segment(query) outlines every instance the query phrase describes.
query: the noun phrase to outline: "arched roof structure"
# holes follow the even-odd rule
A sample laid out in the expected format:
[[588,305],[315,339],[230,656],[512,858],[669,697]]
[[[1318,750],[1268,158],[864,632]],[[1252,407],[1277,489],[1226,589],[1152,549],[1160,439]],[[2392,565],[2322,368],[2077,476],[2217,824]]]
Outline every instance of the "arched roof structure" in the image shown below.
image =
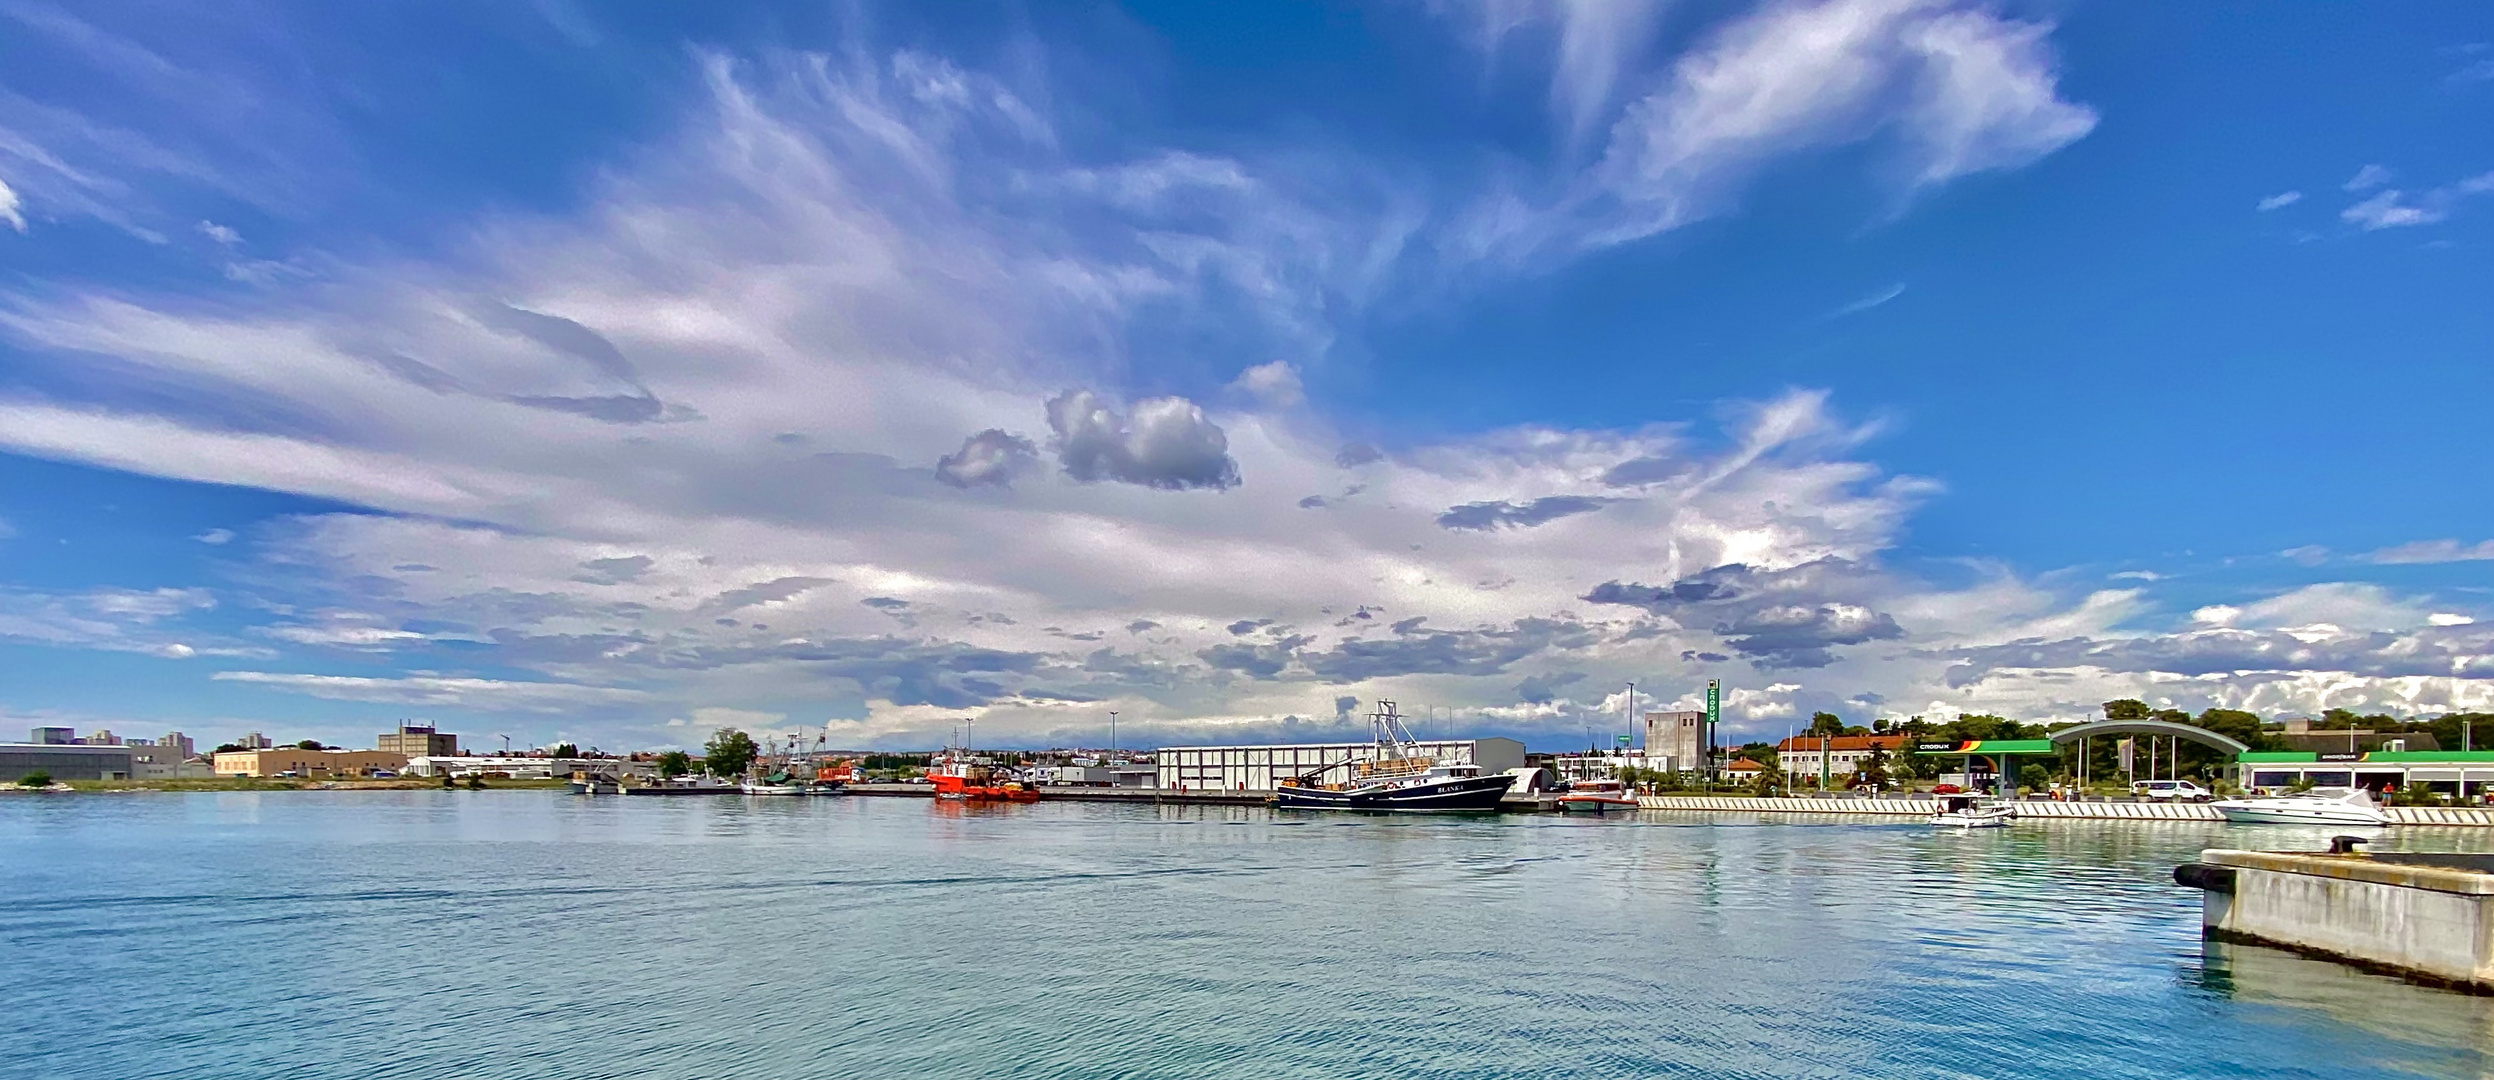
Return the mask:
[[2082,724],[2048,733],[2054,744],[2066,745],[2088,737],[2108,735],[2145,735],[2170,736],[2197,742],[2233,755],[2239,755],[2250,750],[2249,745],[2205,728],[2166,721],[2142,720],[2110,720]]

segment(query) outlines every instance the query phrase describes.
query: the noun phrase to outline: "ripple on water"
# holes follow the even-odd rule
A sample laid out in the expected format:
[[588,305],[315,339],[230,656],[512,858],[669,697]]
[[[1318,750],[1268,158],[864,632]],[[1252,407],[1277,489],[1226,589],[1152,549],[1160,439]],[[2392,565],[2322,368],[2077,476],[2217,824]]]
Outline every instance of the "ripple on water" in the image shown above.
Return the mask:
[[[1911,824],[1677,815],[1598,821],[1273,815],[1265,810],[1048,804],[965,813],[905,800],[590,800],[537,793],[243,794],[151,799],[12,800],[0,812],[12,873],[0,882],[0,939],[14,962],[0,1004],[15,1020],[6,1068],[49,1077],[636,1077],[1467,1077],[2240,1076],[2485,1075],[2494,1031],[2489,1005],[2278,954],[2199,943],[2196,895],[2171,885],[2169,868],[2207,846],[2316,846],[2319,839],[2200,823],[2037,822],[1992,834],[1949,835]],[[2439,849],[2494,846],[2463,830],[2406,830],[2395,842]]]

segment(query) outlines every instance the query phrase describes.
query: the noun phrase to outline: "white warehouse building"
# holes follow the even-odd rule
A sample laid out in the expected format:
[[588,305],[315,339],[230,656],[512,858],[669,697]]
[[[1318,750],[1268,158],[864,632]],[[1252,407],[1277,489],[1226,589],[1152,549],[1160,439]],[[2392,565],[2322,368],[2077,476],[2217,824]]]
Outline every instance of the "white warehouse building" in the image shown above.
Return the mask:
[[[1158,787],[1196,791],[1272,791],[1285,779],[1372,754],[1376,745],[1370,742],[1172,747],[1157,750]],[[1446,764],[1476,764],[1484,774],[1502,773],[1525,765],[1525,744],[1513,739],[1493,737],[1473,740],[1438,740],[1418,742],[1419,752]]]

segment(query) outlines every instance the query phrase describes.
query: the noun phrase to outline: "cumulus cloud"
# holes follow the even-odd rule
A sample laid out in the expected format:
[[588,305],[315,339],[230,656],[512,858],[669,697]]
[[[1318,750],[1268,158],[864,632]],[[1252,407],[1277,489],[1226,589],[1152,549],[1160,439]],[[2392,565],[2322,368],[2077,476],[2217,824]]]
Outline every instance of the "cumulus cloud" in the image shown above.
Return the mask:
[[1275,360],[1246,369],[1231,385],[1235,391],[1269,408],[1280,409],[1294,408],[1305,403],[1305,390],[1298,368],[1287,361]]
[[1179,397],[1152,398],[1135,404],[1129,415],[1122,415],[1100,396],[1088,390],[1070,390],[1047,402],[1048,421],[1054,434],[1054,448],[1067,475],[1084,482],[1111,480],[1170,490],[1197,488],[1226,489],[1240,484],[1239,465],[1229,456],[1227,435],[1196,404]]
[[214,546],[221,546],[231,541],[237,535],[230,530],[222,528],[214,528],[193,537],[197,542]]
[[943,482],[965,489],[980,486],[1008,486],[1014,478],[1027,472],[1037,459],[1037,448],[1028,440],[992,427],[968,437],[960,449],[939,459],[935,472]]
[[1737,653],[1766,668],[1824,667],[1836,661],[1833,648],[1904,637],[1904,629],[1887,613],[1831,598],[1864,579],[1866,569],[1846,560],[1827,558],[1780,570],[1762,570],[1739,564],[1721,565],[1661,587],[1605,582],[1584,596],[1591,603],[1631,605],[1672,618],[1685,626],[1709,628]]

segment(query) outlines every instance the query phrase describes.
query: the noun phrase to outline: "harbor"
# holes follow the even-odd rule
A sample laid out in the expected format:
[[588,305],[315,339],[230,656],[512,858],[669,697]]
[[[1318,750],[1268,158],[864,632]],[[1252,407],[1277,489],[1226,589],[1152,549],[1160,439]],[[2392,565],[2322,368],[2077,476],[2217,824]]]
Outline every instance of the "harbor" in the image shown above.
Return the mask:
[[[638,1075],[1238,1075],[1679,1075],[1961,1077],[2016,1046],[2016,1076],[2077,1080],[2136,1073],[2143,1050],[2123,1038],[2068,1033],[2154,1031],[2190,1052],[2158,1057],[2159,1075],[2185,1080],[2308,1074],[2313,1062],[2363,1063],[2362,1076],[2475,1077],[2494,1061],[2494,1003],[2264,946],[2201,938],[2201,896],[2170,873],[2210,848],[2326,848],[2324,831],[2192,821],[2069,820],[1966,835],[1899,818],[1823,815],[1322,814],[1233,805],[1053,800],[986,807],[896,797],[593,799],[553,791],[433,790],[0,800],[0,841],[27,860],[0,885],[0,936],[21,964],[85,988],[55,997],[27,978],[0,989],[0,1003],[40,1019],[13,1040],[13,1066],[42,1076],[456,1075],[487,1080],[632,1072]],[[2396,829],[2382,843],[2452,853],[2494,851],[2494,832]],[[88,1033],[128,1010],[152,1016],[154,1038],[97,1040]],[[99,934],[178,942],[93,960]],[[282,1012],[292,1021],[237,1030],[230,1017]],[[421,1013],[427,1026],[378,1037],[383,1022]],[[285,836],[286,844],[216,844],[233,836]]]

